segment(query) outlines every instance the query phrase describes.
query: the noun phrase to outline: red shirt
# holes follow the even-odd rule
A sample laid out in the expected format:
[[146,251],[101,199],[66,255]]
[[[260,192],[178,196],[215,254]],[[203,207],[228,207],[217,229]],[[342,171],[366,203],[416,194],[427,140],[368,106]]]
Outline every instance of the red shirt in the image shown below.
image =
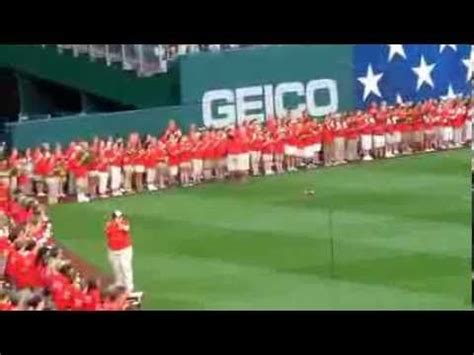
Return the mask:
[[217,145],[215,149],[216,158],[220,159],[224,158],[227,154],[227,139],[223,138],[225,139],[220,139],[217,143]]
[[333,142],[334,138],[334,133],[332,129],[326,125],[324,125],[322,133],[322,139],[325,145],[326,144],[330,144]]
[[424,122],[422,120],[418,119],[413,123],[412,127],[413,125],[413,130],[416,131],[423,131],[424,129]]
[[273,154],[274,152],[274,143],[273,139],[269,138],[266,139],[262,141],[262,146],[261,148],[262,154]]
[[[120,229],[116,221],[109,221],[106,226],[107,245],[110,250],[116,251],[124,249],[132,245],[130,233],[126,231]],[[129,225],[128,221],[121,222],[125,225]]]
[[192,148],[191,144],[188,142],[186,143],[181,143],[179,146],[179,158],[180,162],[188,162],[191,160],[192,156],[191,150]]
[[357,128],[353,127],[350,127],[346,129],[346,138],[349,139],[356,139],[360,136],[359,135]]
[[385,133],[385,129],[384,124],[380,123],[376,123],[373,128],[373,134],[376,135],[384,135]]
[[374,128],[372,124],[366,121],[361,125],[360,130],[361,135],[371,135],[373,131],[373,127]]
[[273,147],[274,153],[280,155],[284,154],[284,152],[285,138],[281,135],[279,135],[275,138],[273,138]]
[[74,291],[74,286],[70,282],[68,278],[63,275],[59,273],[54,273],[51,278],[51,289],[52,297],[53,301],[59,310],[67,310],[71,308],[72,304],[72,299]]
[[100,291],[97,289],[88,292],[84,294],[83,299],[83,309],[86,310],[91,311],[99,309],[101,302]]
[[153,151],[154,158],[157,163],[160,162],[164,162],[166,161],[167,153],[165,149],[159,146],[158,146],[154,148]]
[[250,142],[250,147],[251,151],[255,151],[258,152],[262,150],[263,143],[263,139],[261,137],[257,137]]
[[35,258],[35,253],[31,252],[20,252],[18,254],[16,280],[16,286],[21,289],[24,288],[41,286],[37,284],[36,272],[34,265]]
[[237,155],[242,153],[243,151],[243,145],[242,141],[240,137],[235,137],[230,139],[229,139],[227,143],[227,150],[229,155]]
[[169,159],[169,166],[175,166],[179,164],[180,160],[180,152],[179,147],[177,143],[168,143],[167,148],[167,152]]

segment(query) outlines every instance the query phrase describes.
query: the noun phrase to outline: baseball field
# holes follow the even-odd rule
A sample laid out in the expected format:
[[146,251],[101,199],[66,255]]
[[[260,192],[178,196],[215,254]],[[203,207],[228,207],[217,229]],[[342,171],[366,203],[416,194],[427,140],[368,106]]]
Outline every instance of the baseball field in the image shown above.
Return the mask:
[[[453,151],[293,173],[285,175],[251,179],[246,184],[214,183],[192,188],[177,188],[166,191],[105,200],[86,204],[64,204],[54,206],[51,211],[57,239],[70,250],[105,273],[110,273],[103,232],[104,223],[113,209],[121,209],[131,219],[134,244],[134,267],[136,288],[145,292],[144,308],[149,309],[466,309],[471,307],[471,245],[470,150]],[[314,189],[314,196],[304,194],[305,189]]]

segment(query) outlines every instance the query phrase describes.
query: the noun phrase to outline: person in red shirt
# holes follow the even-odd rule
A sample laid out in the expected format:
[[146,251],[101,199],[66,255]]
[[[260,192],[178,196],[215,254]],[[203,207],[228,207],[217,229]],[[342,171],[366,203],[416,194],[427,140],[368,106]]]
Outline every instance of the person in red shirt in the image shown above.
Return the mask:
[[53,270],[53,271],[50,277],[50,288],[52,299],[58,310],[67,310],[71,309],[73,298],[73,292],[72,267],[69,262],[58,263],[58,270]]
[[334,131],[334,142],[333,146],[334,160],[334,165],[346,164],[345,155],[345,133],[346,127],[342,120],[341,115],[336,116]]
[[146,186],[148,191],[157,191],[156,182],[157,162],[155,152],[156,138],[151,138],[149,142],[146,145],[143,161],[146,173]]
[[170,120],[169,120],[167,128],[165,132],[162,137],[163,142],[164,141],[169,141],[172,136],[177,141],[182,135],[182,134],[181,130],[173,119],[172,119]]
[[345,131],[347,144],[346,155],[346,159],[350,162],[359,160],[358,151],[359,135],[356,122],[351,120],[350,120],[348,124],[348,126]]
[[263,164],[264,175],[274,175],[273,166],[275,146],[275,143],[270,132],[265,132],[262,136],[262,142],[261,149]]
[[16,267],[16,287],[19,289],[30,288],[34,288],[38,286],[35,270],[36,250],[36,244],[34,240],[28,240],[18,254],[18,258]]
[[192,146],[187,136],[184,135],[179,138],[178,144],[179,166],[179,175],[180,183],[182,187],[188,187],[193,185],[190,183],[191,171],[192,166],[191,165],[192,151],[191,153]]
[[121,196],[122,194],[121,190],[122,180],[122,172],[123,154],[123,150],[119,144],[120,143],[115,143],[112,150],[108,151],[106,155],[107,155],[107,161],[110,167],[110,177],[111,183],[110,181],[111,192],[112,196]]
[[430,113],[426,113],[423,118],[424,132],[424,144],[423,149],[425,152],[429,152],[434,151],[433,146],[434,148],[435,134],[435,129],[433,119]]
[[12,311],[13,309],[13,307],[7,291],[0,288],[0,311]]
[[98,192],[100,198],[107,198],[107,187],[109,176],[109,162],[105,148],[100,148],[97,153],[96,158],[96,167],[98,179]]
[[53,155],[55,163],[55,167],[54,170],[57,171],[58,181],[58,198],[62,198],[66,197],[65,191],[67,180],[67,174],[68,176],[66,161],[66,155],[63,153],[61,145],[57,142]]
[[262,154],[262,150],[263,138],[260,131],[260,127],[255,125],[253,131],[250,137],[250,151],[251,171],[252,175],[256,176],[260,175],[260,165]]
[[192,165],[191,169],[192,173],[192,179],[194,184],[198,184],[201,183],[202,176],[203,170],[203,154],[201,136],[200,132],[194,131],[196,132],[190,133],[191,153],[191,161]]
[[459,104],[458,106],[455,110],[453,115],[454,117],[452,121],[453,131],[453,142],[454,146],[458,148],[462,146],[463,134],[463,130],[465,123],[465,119],[463,109]]
[[69,160],[69,168],[74,175],[75,184],[78,202],[88,202],[90,201],[86,194],[88,187],[88,170],[86,164],[90,156],[86,149],[82,146],[78,145],[75,149]]
[[168,158],[169,176],[169,185],[175,185],[179,170],[180,159],[179,152],[179,146],[176,138],[172,134],[169,140],[166,145],[166,150]]
[[385,126],[385,157],[387,158],[391,158],[395,156],[395,125],[393,120],[391,116],[387,115]]
[[40,149],[41,148],[36,148],[36,149],[33,154],[34,177],[35,183],[35,187],[37,196],[40,197],[47,196],[44,192],[44,164],[45,160],[44,159],[43,154]]
[[44,155],[44,178],[46,183],[47,189],[47,198],[48,204],[53,204],[57,203],[59,199],[60,183],[58,171],[56,170],[57,164],[55,156],[48,151]]
[[373,132],[375,121],[371,116],[365,115],[363,119],[360,121],[359,130],[361,136],[361,140],[362,160],[367,161],[373,160],[372,155],[371,157],[371,152],[373,148]]
[[166,189],[165,181],[168,175],[168,157],[166,149],[166,145],[162,141],[158,140],[155,148],[154,149],[154,153],[155,159],[157,163],[156,166],[157,177],[158,189]]
[[203,175],[205,180],[211,180],[213,177],[213,173],[215,168],[214,163],[215,163],[214,158],[213,136],[211,131],[207,130],[203,132],[202,143],[201,147],[203,158]]
[[385,137],[385,122],[380,120],[377,120],[373,126],[372,132],[373,138],[373,146],[374,156],[376,159],[380,159],[385,157],[385,148],[386,144]]
[[146,158],[146,151],[140,144],[139,147],[136,151],[132,159],[132,162],[134,167],[135,187],[137,191],[139,193],[143,191],[144,178]]
[[219,130],[216,138],[217,140],[215,147],[216,166],[215,168],[216,178],[219,180],[224,180],[225,176],[227,164],[227,139],[226,134],[224,130]]
[[275,165],[275,169],[277,174],[281,174],[284,172],[283,165],[284,160],[285,142],[286,141],[285,132],[284,128],[279,128],[275,133],[271,134],[270,138],[273,144],[273,148]]
[[290,120],[285,127],[285,136],[286,140],[285,145],[285,154],[286,170],[289,172],[297,171],[296,165],[297,161],[298,146],[298,139],[296,127],[296,120]]
[[101,300],[101,296],[99,286],[99,281],[92,279],[87,280],[86,285],[83,291],[83,309],[87,311],[92,311],[99,310],[101,306],[102,301]]
[[334,161],[334,152],[333,154],[334,148],[333,149],[334,141],[334,129],[332,121],[329,115],[325,119],[322,132],[323,151],[324,155],[324,166],[332,166]]
[[133,256],[132,241],[130,231],[130,224],[121,211],[117,210],[113,212],[111,220],[107,222],[105,230],[107,241],[109,261],[113,270],[116,284],[125,286],[130,293],[134,290],[133,278],[132,258]]
[[229,173],[229,177],[232,179],[237,179],[240,174],[239,168],[240,170],[239,162],[240,156],[242,153],[242,144],[243,146],[242,140],[239,134],[230,130],[229,129],[227,140],[227,150],[228,154],[227,165],[227,169]]
[[122,156],[122,163],[124,175],[123,187],[125,194],[129,194],[133,193],[132,187],[132,183],[134,168],[134,159],[136,152],[135,148],[130,144],[125,148]]

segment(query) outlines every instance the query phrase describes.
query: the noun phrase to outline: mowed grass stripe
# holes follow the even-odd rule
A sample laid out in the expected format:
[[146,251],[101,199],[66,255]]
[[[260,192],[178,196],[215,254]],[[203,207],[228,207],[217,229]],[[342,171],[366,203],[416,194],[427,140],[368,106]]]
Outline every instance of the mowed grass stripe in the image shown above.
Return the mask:
[[[233,237],[240,237],[240,234],[266,232],[270,233],[290,235],[292,241],[296,238],[329,239],[329,210],[321,209],[310,211],[283,207],[273,208],[263,205],[241,202],[230,199],[215,201],[180,195],[173,198],[163,198],[155,196],[134,197],[136,204],[115,204],[111,201],[96,203],[83,213],[90,213],[90,219],[101,215],[105,219],[111,209],[116,208],[125,209],[135,221],[134,228],[147,222],[141,218],[151,218],[149,225],[151,230],[156,229],[158,235],[167,234],[166,229],[169,223],[177,223],[180,227],[192,223],[185,235],[179,238],[191,238],[196,235],[195,226],[233,230],[237,232]],[[333,236],[337,243],[341,240],[369,246],[387,247],[402,251],[419,251],[457,256],[465,256],[465,245],[452,245],[446,235],[457,231],[457,227],[444,222],[439,223],[414,221],[413,218],[398,218],[393,215],[375,215],[335,210],[333,214]],[[99,217],[94,224],[99,228],[102,222]],[[150,208],[140,210],[140,206],[149,204]],[[179,213],[170,214],[169,210],[179,209]],[[469,233],[468,226],[463,226],[465,233]],[[69,207],[74,209],[78,205],[70,205]]]
[[326,279],[311,275],[284,273],[272,273],[260,268],[236,265],[203,258],[161,255],[157,264],[158,269],[171,271],[157,275],[151,275],[147,282],[152,282],[162,290],[159,295],[150,295],[158,300],[163,296],[167,301],[171,298],[192,303],[201,304],[203,309],[230,308],[294,309],[318,308],[345,309],[354,308],[361,309],[373,308],[375,303],[380,308],[388,309],[399,308],[426,308],[426,306],[457,309],[462,307],[466,301],[458,298],[419,292],[412,292],[387,286],[358,284],[337,279]]
[[[310,294],[293,295],[290,303],[308,307],[369,308],[383,305],[383,300],[371,300],[373,292],[386,300],[384,308],[415,308],[419,306],[418,298],[425,300],[424,308],[457,308],[469,305],[470,246],[469,237],[469,199],[463,199],[464,183],[469,194],[469,175],[461,171],[469,160],[469,153],[465,151],[421,157],[414,157],[359,166],[343,167],[254,180],[244,185],[214,184],[193,189],[178,189],[159,194],[143,195],[111,200],[85,205],[61,205],[52,210],[58,238],[68,246],[97,265],[108,270],[102,232],[105,219],[113,208],[120,208],[131,215],[135,241],[135,266],[137,283],[148,295],[146,306],[152,308],[223,308],[230,307],[243,308],[261,307],[266,302],[260,298],[277,283],[281,288],[304,289],[314,281],[318,286],[311,286]],[[331,278],[327,214],[329,202],[334,212],[334,236],[336,240],[336,279]],[[341,283],[347,285],[341,289],[355,289],[369,299],[354,299],[339,294]],[[219,283],[220,268],[234,270],[235,276],[230,284],[223,280]],[[283,293],[267,301],[268,307],[285,307]],[[312,200],[304,197],[303,189],[311,185],[316,186],[317,196]],[[389,191],[403,195],[396,204],[388,205]],[[446,201],[452,202],[447,214],[438,212]],[[323,296],[321,292],[332,293],[340,299],[339,303]],[[439,164],[452,173],[438,173]],[[400,295],[401,299],[390,298],[389,294]],[[205,282],[208,273],[214,277]],[[183,270],[179,278],[176,269]]]
[[[144,257],[144,250],[156,259],[162,254],[205,258],[231,263],[268,269],[275,272],[312,274],[322,278],[331,278],[331,266],[330,241],[326,232],[324,238],[303,237],[295,238],[291,235],[275,231],[266,232],[262,231],[250,233],[246,229],[239,234],[237,229],[218,226],[202,225],[199,220],[182,220],[174,221],[164,216],[153,217],[148,214],[131,213],[134,223],[134,234],[143,238],[135,238],[137,254],[140,250],[140,258]],[[469,258],[443,256],[417,252],[404,252],[385,247],[370,247],[365,244],[360,245],[357,236],[336,241],[336,263],[337,277],[342,280],[362,283],[387,285],[412,291],[425,290],[451,295],[459,294],[459,288],[453,287],[440,289],[437,280],[429,277],[435,272],[437,277],[452,276],[462,277],[466,274],[464,268],[469,266]],[[157,226],[160,228],[156,234],[146,232]],[[419,263],[424,266],[414,273],[407,271],[414,270]],[[161,235],[177,236],[163,239]],[[438,269],[440,265],[448,265],[448,267]],[[372,271],[370,265],[378,265]],[[184,231],[185,235],[178,235]]]

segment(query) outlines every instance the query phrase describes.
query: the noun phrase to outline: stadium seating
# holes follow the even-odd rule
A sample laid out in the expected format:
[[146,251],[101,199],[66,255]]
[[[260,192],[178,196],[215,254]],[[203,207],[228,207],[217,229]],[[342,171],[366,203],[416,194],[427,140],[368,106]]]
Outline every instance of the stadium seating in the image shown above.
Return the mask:
[[89,56],[92,61],[103,60],[106,65],[110,66],[116,64],[120,66],[123,70],[134,71],[141,77],[148,77],[157,74],[167,72],[169,65],[179,56],[200,52],[214,52],[226,50],[234,50],[249,47],[254,47],[258,45],[218,44],[174,44],[170,45],[156,44],[96,44],[92,45],[64,44],[57,44],[58,53],[70,53],[76,57],[83,55]]

